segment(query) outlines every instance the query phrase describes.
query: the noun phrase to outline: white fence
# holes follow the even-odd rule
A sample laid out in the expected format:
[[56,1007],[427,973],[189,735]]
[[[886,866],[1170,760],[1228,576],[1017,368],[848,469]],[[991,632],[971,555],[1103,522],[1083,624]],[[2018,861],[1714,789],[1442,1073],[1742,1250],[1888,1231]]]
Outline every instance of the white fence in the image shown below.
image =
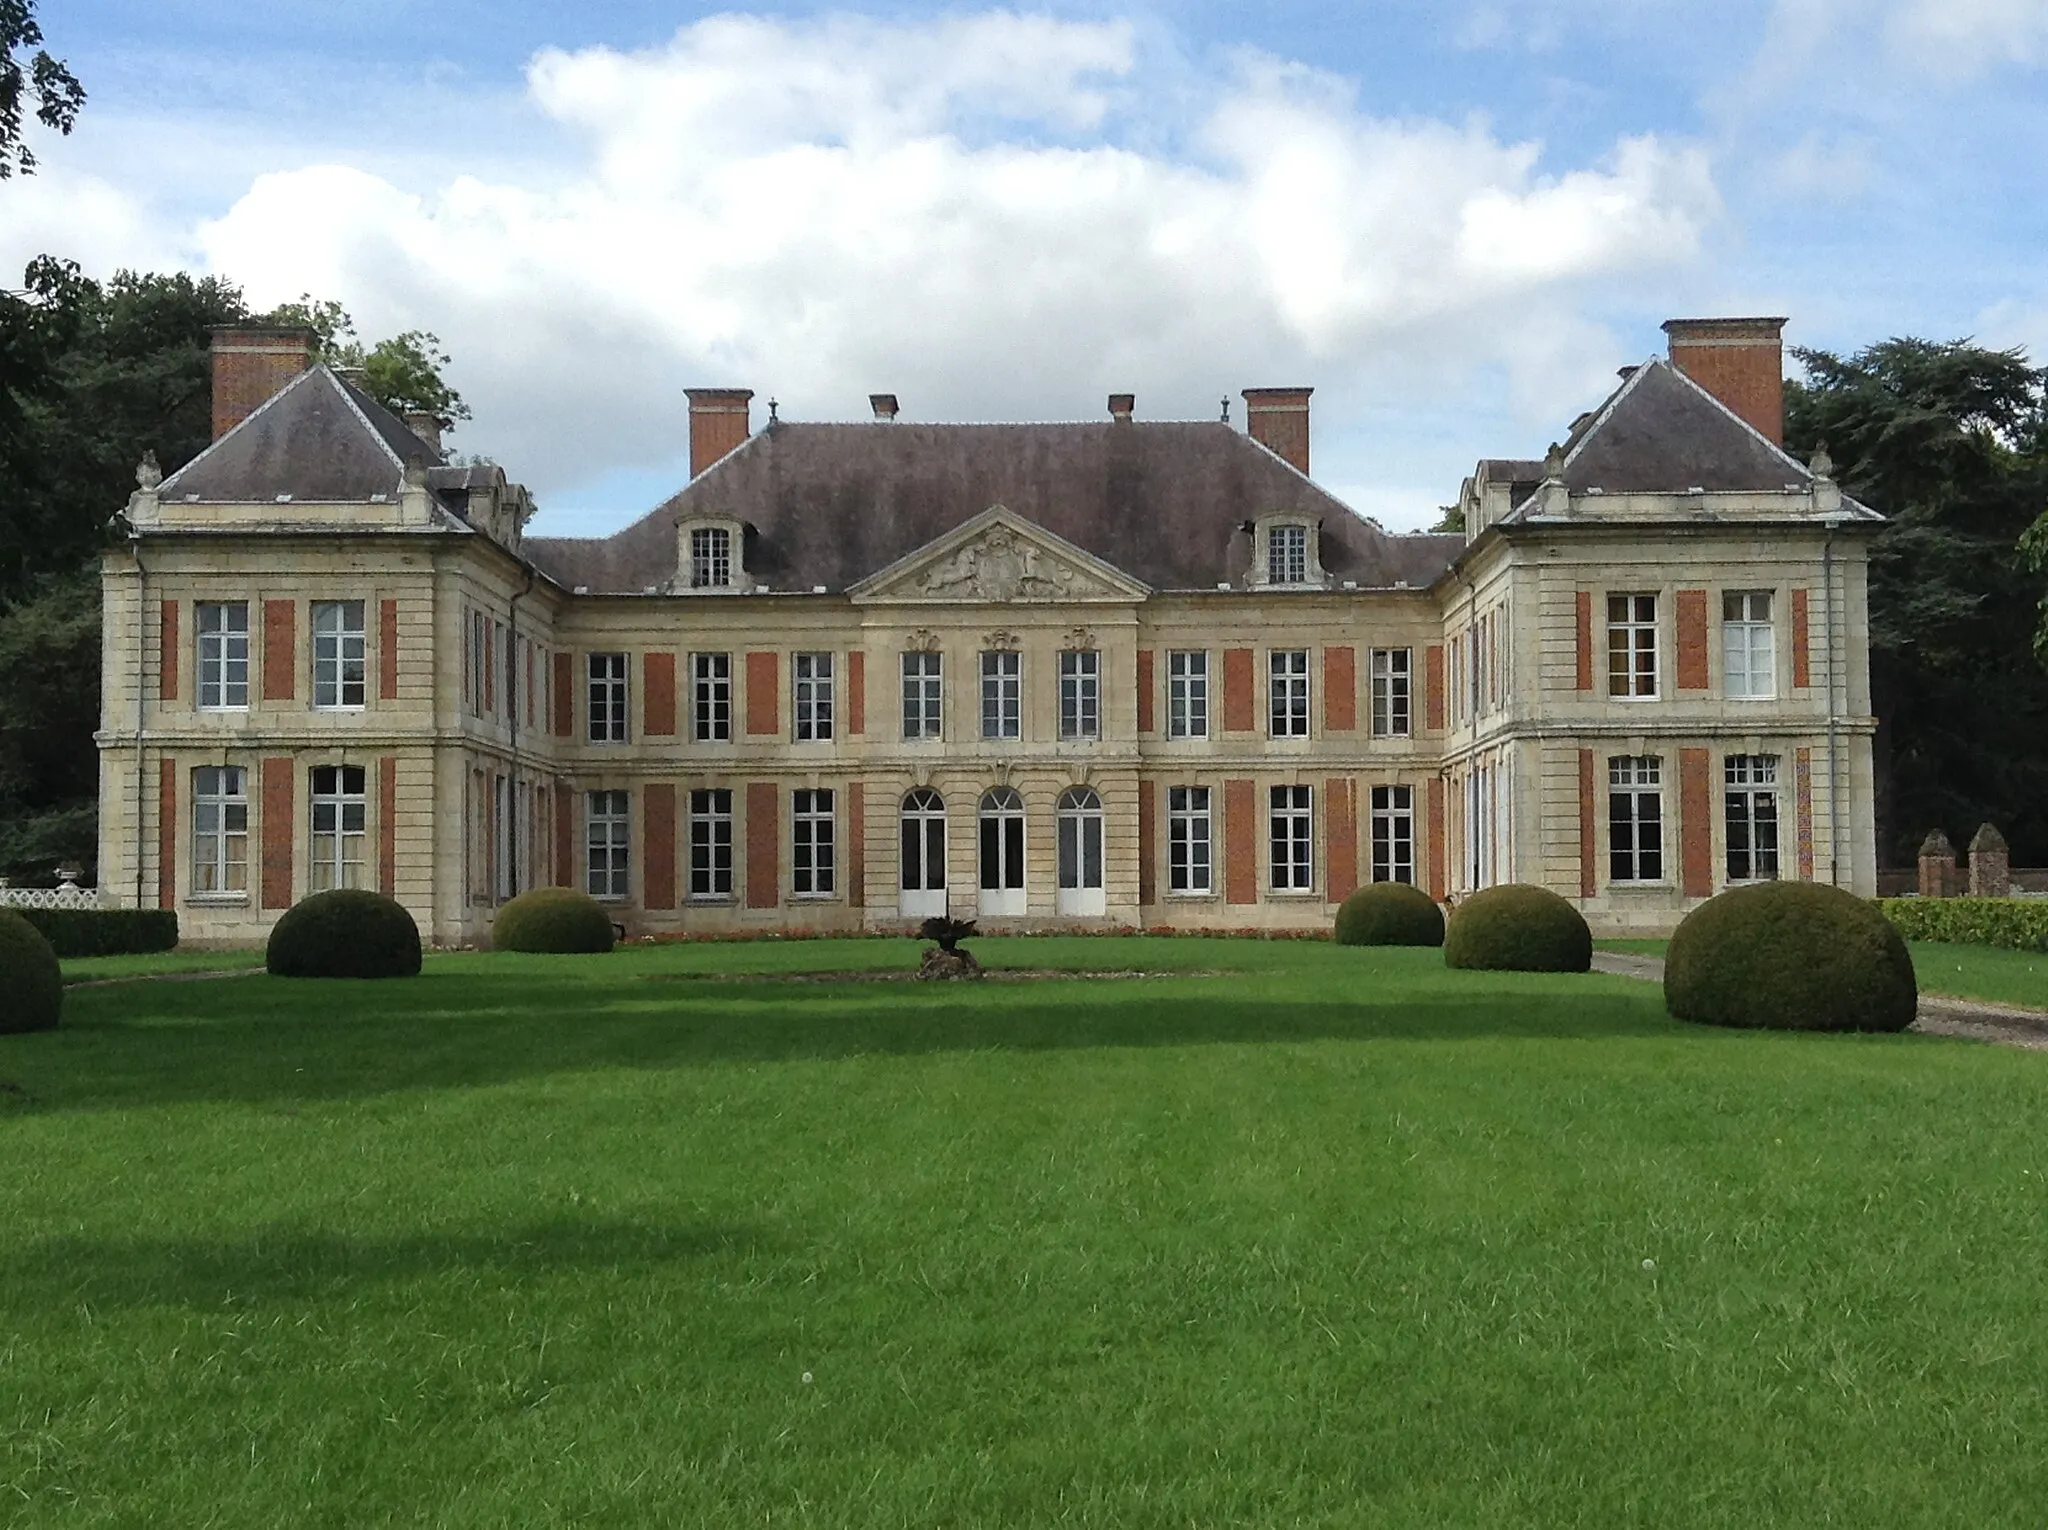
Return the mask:
[[68,881],[55,888],[17,888],[0,885],[0,907],[76,910],[92,910],[104,907],[99,890],[90,888],[81,888]]

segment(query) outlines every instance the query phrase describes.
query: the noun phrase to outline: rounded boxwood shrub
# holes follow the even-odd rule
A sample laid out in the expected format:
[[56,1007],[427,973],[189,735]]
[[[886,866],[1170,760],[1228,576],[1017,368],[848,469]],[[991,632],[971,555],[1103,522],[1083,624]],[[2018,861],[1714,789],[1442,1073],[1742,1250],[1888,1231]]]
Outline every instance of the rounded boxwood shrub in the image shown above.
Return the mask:
[[540,887],[516,896],[498,910],[490,935],[495,950],[552,953],[607,953],[615,946],[612,919],[602,905],[584,892],[562,887]]
[[1390,881],[1368,884],[1351,893],[1340,906],[1335,922],[1334,940],[1344,945],[1442,946],[1445,938],[1445,921],[1441,909],[1427,893],[1408,883]]
[[1586,920],[1570,902],[1545,888],[1523,884],[1505,884],[1477,891],[1458,904],[1448,920],[1444,946],[1446,967],[1486,970],[1585,972],[1591,967],[1592,939]]
[[364,890],[344,889],[315,894],[290,907],[274,926],[268,942],[266,964],[270,974],[289,977],[379,978],[416,975],[421,969],[421,943],[411,914],[392,898]]
[[32,925],[13,910],[0,909],[0,990],[7,992],[9,1003],[0,1009],[0,1033],[22,1033],[56,1028],[59,1023],[63,992],[61,965],[50,942]]
[[1676,1018],[1705,1024],[1776,1029],[1898,1031],[1912,1024],[1917,1011],[1917,980],[1903,937],[1874,904],[1833,886],[1795,882],[1771,882],[1729,890],[1699,906],[1682,920],[1667,949],[1664,984],[1667,1009]]

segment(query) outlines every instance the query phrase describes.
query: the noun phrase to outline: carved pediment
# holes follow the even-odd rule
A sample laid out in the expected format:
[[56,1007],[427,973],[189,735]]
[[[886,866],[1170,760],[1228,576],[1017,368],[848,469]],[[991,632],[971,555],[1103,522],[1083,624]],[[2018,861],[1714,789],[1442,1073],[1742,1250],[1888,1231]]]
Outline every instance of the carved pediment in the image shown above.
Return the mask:
[[855,601],[922,601],[976,603],[1049,602],[1120,602],[1143,598],[1150,589],[1113,566],[997,505],[960,527],[850,588]]

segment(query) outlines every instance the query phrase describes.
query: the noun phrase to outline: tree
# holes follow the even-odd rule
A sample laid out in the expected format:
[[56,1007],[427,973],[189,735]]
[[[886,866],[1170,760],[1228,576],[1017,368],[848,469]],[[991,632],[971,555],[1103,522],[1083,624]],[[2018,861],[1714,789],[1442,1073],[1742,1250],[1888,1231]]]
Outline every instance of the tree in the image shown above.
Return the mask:
[[281,305],[262,317],[265,323],[302,326],[314,330],[316,357],[335,366],[362,371],[364,391],[399,416],[414,412],[430,414],[446,425],[473,417],[469,406],[444,379],[441,371],[452,361],[435,334],[419,329],[405,331],[365,349],[357,338],[353,319],[338,302],[303,294],[299,300]]
[[2048,374],[2029,365],[2023,353],[1909,338],[1888,340],[1846,357],[1822,351],[1796,351],[1808,380],[1787,385],[1787,448],[1804,457],[1825,441],[1844,490],[1890,518],[1872,542],[1869,584],[1873,694],[1880,723],[1877,749],[1879,854],[1890,864],[1909,864],[1921,838],[1938,825],[1960,844],[1985,820],[2001,826],[2022,864],[2048,864],[2048,676],[2034,650],[2040,591],[2019,542],[2048,504]]
[[64,63],[40,47],[44,37],[34,15],[36,0],[0,0],[0,179],[8,179],[15,173],[32,174],[37,161],[23,139],[25,106],[32,101],[37,122],[63,135],[70,134],[86,93]]

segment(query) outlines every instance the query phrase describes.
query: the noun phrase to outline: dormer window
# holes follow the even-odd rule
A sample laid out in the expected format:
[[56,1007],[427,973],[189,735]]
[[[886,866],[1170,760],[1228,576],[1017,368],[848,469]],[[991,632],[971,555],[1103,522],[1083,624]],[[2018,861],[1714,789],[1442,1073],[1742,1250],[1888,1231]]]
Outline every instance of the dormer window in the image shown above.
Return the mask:
[[1325,588],[1330,583],[1320,562],[1319,522],[1292,515],[1274,515],[1257,518],[1250,526],[1253,536],[1253,563],[1250,582],[1255,586],[1307,588]]
[[730,530],[724,527],[700,526],[690,530],[690,562],[689,581],[691,589],[724,588],[730,586],[732,567]]
[[1302,525],[1281,524],[1269,527],[1267,532],[1269,581],[1275,583],[1297,584],[1306,582],[1308,566],[1308,528]]
[[748,592],[753,588],[753,581],[745,568],[745,525],[726,516],[691,514],[678,521],[678,569],[670,587],[679,593],[719,594]]

